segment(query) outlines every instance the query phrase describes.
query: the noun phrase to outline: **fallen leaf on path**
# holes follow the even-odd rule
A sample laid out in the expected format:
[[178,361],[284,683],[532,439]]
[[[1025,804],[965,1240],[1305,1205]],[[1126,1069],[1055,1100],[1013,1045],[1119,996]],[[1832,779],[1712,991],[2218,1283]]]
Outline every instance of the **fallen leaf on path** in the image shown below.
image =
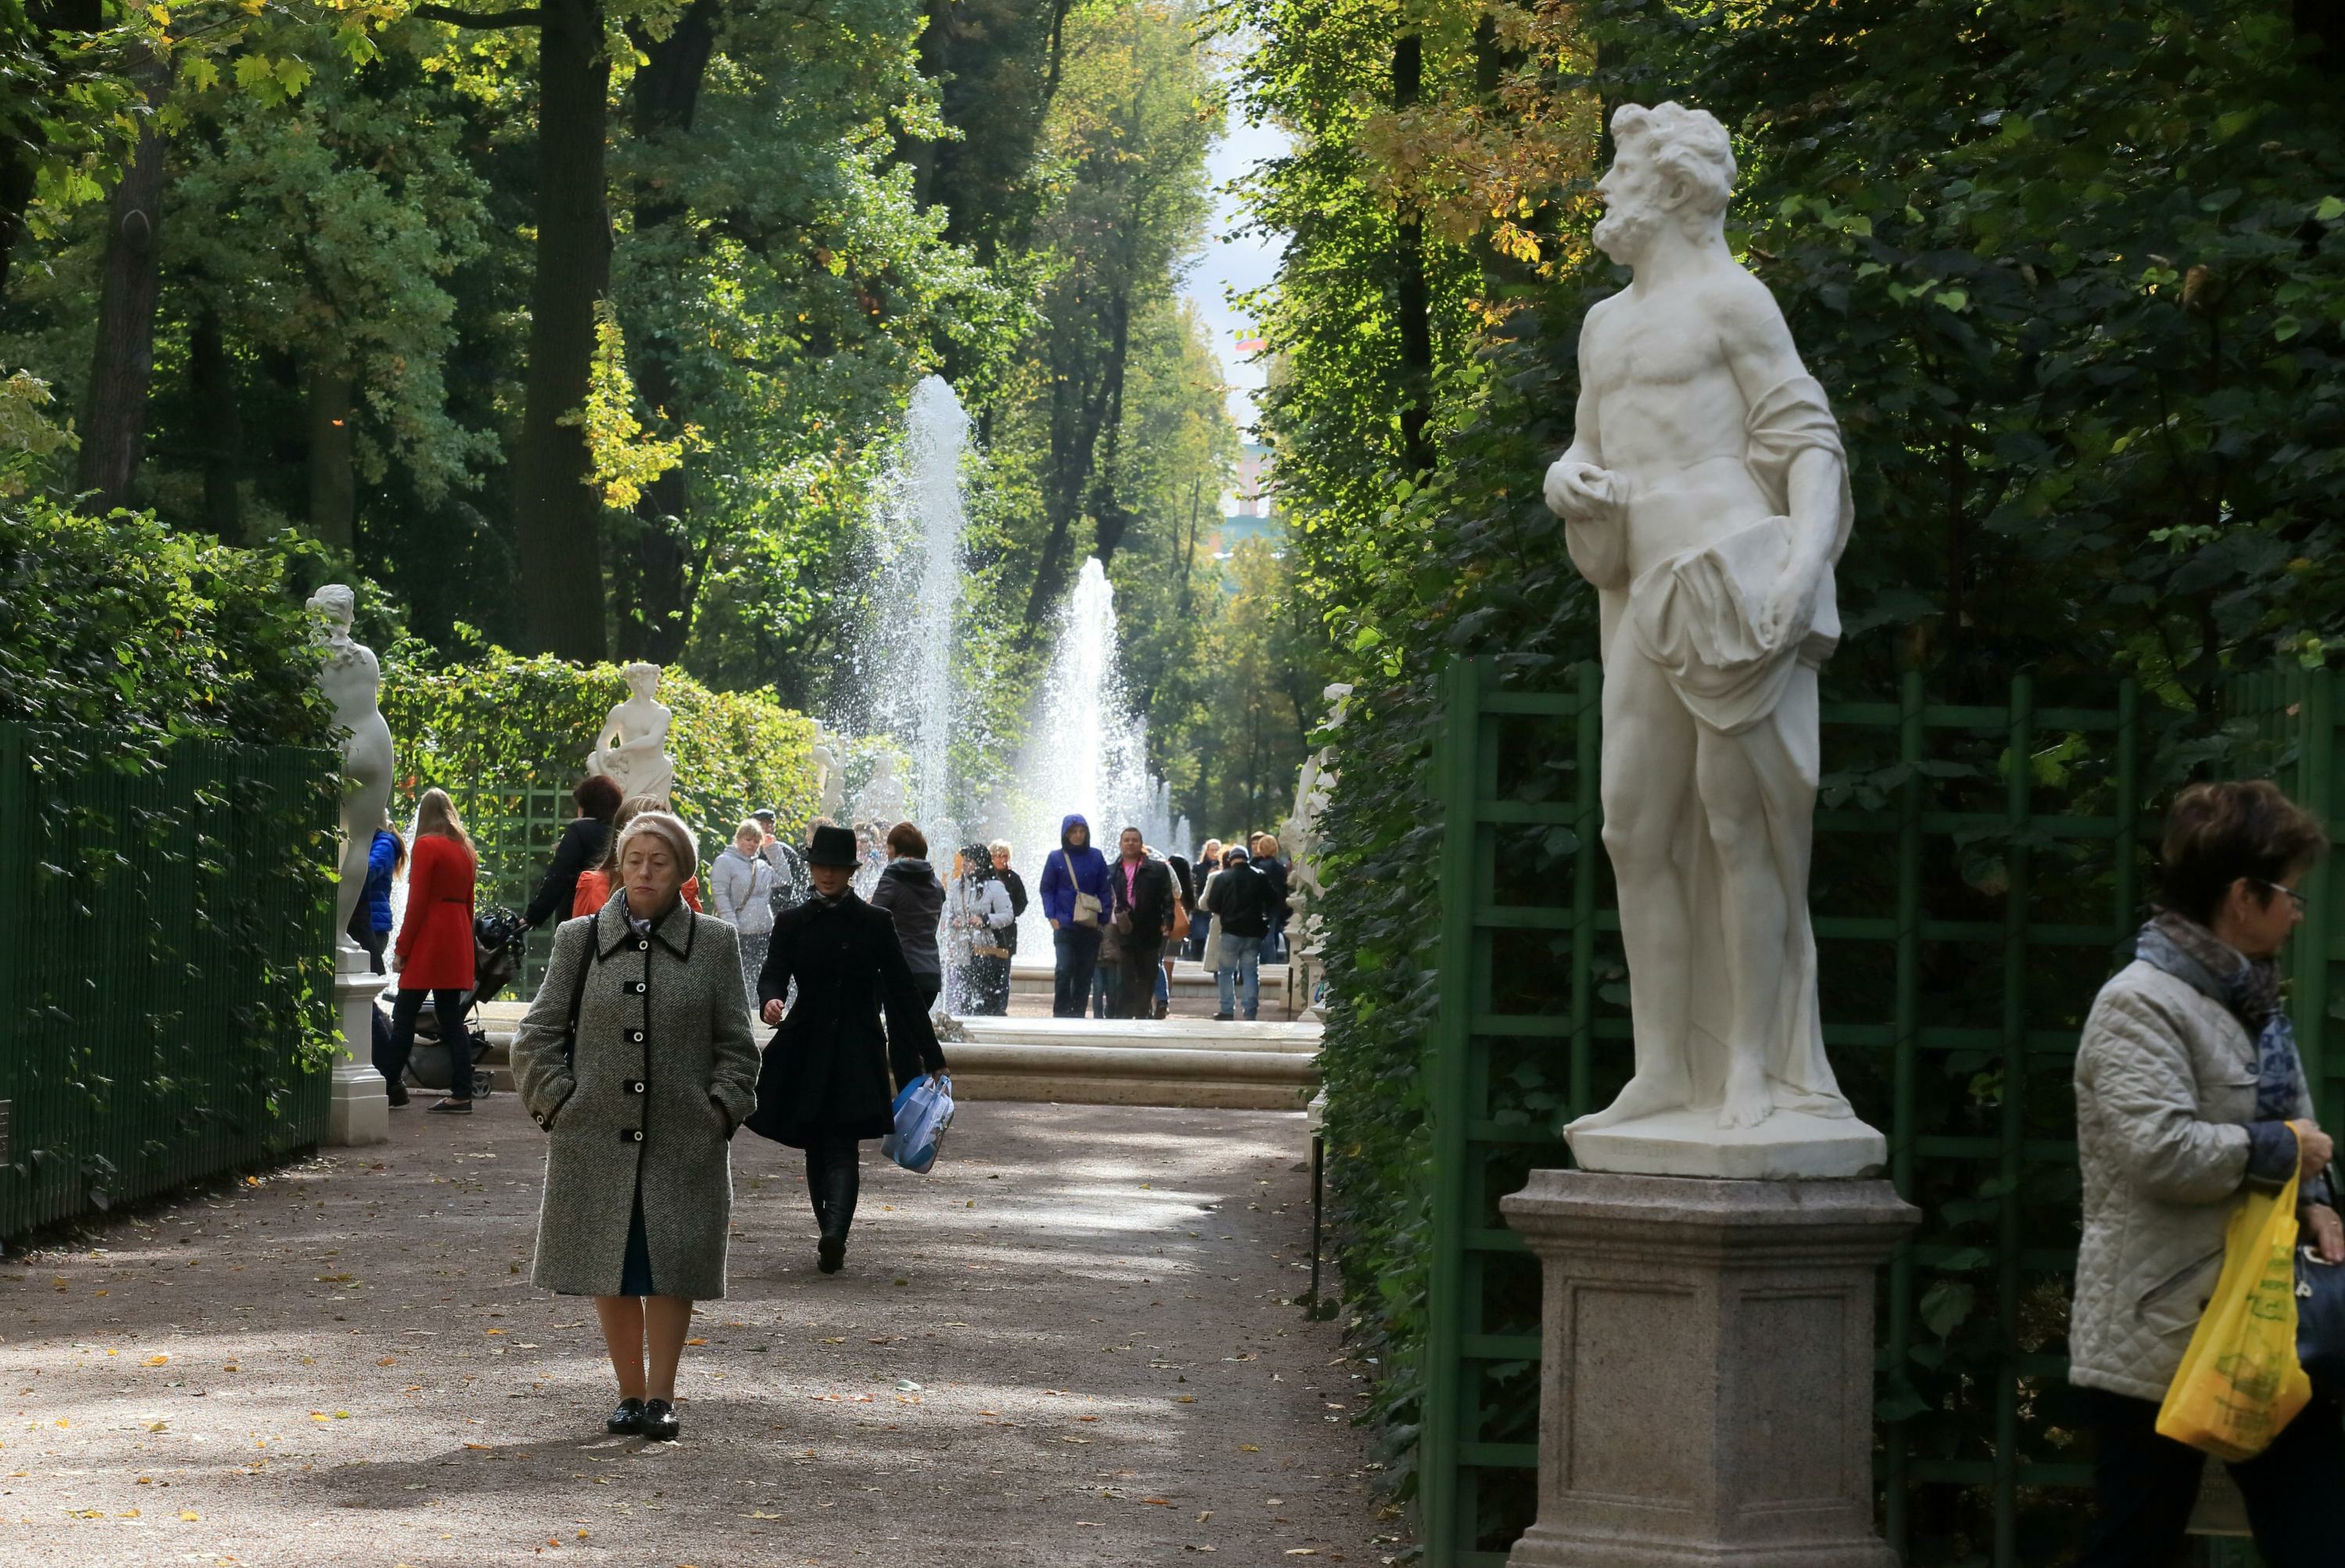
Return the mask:
[[1239,1451],[1249,1452],[1257,1452],[1261,1451],[1258,1445],[1249,1444],[1239,1444]]
[[[690,1338],[684,1342],[688,1346],[705,1346],[709,1342],[704,1338]],[[491,1332],[498,1332],[498,1330],[491,1330]]]
[[378,1359],[375,1365],[387,1367],[397,1364],[397,1357],[386,1356]]
[[201,1516],[198,1512],[191,1510],[184,1510],[179,1512],[178,1518],[184,1522],[199,1522]]

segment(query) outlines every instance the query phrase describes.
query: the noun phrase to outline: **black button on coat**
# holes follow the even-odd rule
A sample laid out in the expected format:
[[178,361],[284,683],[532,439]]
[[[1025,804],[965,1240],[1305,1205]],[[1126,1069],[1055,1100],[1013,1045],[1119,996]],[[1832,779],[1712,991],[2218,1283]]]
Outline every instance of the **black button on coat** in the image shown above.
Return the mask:
[[[622,891],[596,915],[566,921],[558,928],[547,976],[514,1038],[512,1059],[523,1104],[550,1132],[533,1278],[538,1286],[568,1295],[617,1295],[631,1218],[639,1188],[654,1280],[660,1294],[709,1299],[724,1296],[731,1195],[728,1139],[755,1105],[758,1052],[741,1003],[738,942],[733,927],[677,903],[655,924],[648,941],[632,933]],[[564,1060],[563,1040],[573,994],[579,997],[574,1059]]]
[[749,1130],[795,1147],[883,1136],[893,1130],[891,1070],[896,1089],[946,1064],[889,915],[849,892],[834,903],[816,898],[777,917],[758,984],[759,1003],[784,998],[795,980],[797,997],[765,1052]]

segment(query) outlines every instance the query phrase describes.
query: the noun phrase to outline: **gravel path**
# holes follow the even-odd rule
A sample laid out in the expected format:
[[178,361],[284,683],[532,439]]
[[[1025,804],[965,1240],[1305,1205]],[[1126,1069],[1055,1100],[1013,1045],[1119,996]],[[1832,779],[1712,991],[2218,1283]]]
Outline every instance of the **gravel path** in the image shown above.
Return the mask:
[[587,1302],[545,1295],[527,1284],[540,1166],[538,1135],[504,1095],[466,1123],[398,1112],[389,1146],[340,1153],[121,1221],[72,1250],[48,1249],[0,1268],[0,1560],[14,1568],[177,1563],[431,1568],[570,1561],[668,1568],[869,1563],[977,1565],[1387,1563],[1401,1550],[1353,1413],[1361,1384],[1328,1325],[1286,1304],[1306,1283],[1307,1135],[1299,1114],[997,1104],[967,1105],[935,1174],[909,1177],[866,1148],[863,1203],[845,1273],[819,1276],[797,1156],[747,1135],[736,1145],[733,1297],[706,1306],[683,1369],[683,1441],[648,1447],[599,1432],[613,1390]]

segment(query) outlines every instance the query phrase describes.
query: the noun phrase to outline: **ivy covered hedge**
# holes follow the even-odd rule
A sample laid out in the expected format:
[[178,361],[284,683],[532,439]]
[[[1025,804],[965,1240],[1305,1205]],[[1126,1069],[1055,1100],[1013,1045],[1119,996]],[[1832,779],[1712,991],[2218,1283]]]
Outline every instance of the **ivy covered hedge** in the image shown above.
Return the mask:
[[[1325,822],[1329,1176],[1353,1336],[1385,1370],[1373,1410],[1406,1494],[1419,1410],[1414,1352],[1426,1335],[1427,1155],[1422,1059],[1433,1012],[1431,886],[1439,827],[1428,776],[1443,663],[1477,654],[1535,679],[1596,654],[1596,608],[1538,495],[1543,470],[1570,439],[1579,321],[1626,277],[1589,249],[1605,105],[1675,99],[1713,110],[1734,134],[1741,169],[1727,239],[1780,300],[1811,371],[1832,392],[1852,457],[1859,521],[1838,579],[1847,640],[1827,672],[1831,696],[1880,696],[1917,667],[1938,700],[1995,704],[2021,670],[2061,692],[2130,676],[2182,723],[2157,772],[2228,768],[2227,677],[2283,659],[2332,664],[2345,631],[2344,522],[2336,506],[2345,440],[2345,50],[2298,31],[2304,10],[2251,0],[2026,0],[1951,6],[1886,0],[1660,7],[1631,0],[1435,13],[1403,0],[1239,0],[1259,46],[1247,63],[1250,107],[1297,128],[1297,154],[1269,168],[1255,198],[1264,225],[1294,235],[1264,326],[1281,366],[1264,402],[1301,581],[1357,691],[1341,735],[1343,786]],[[1976,1517],[1944,1497],[1917,1534],[1956,1561]],[[1922,1384],[1950,1426],[1966,1396],[1943,1378]],[[1994,1325],[1949,1323],[1963,1353]],[[1995,1081],[1954,1082],[1986,1105]]]
[[15,1103],[14,1164],[0,1167],[0,1236],[315,1142],[322,1132],[331,1037],[330,836],[339,779],[301,606],[318,563],[304,546],[245,551],[168,530],[144,514],[90,518],[6,482],[10,464],[0,460],[0,902],[22,922],[0,956],[0,1097]]
[[[570,787],[582,778],[601,723],[628,694],[619,665],[582,666],[550,657],[528,657],[493,647],[462,664],[436,664],[427,646],[409,639],[383,652],[382,708],[397,747],[401,792],[407,795],[429,784]],[[714,692],[672,665],[664,673],[657,697],[673,711],[666,749],[675,762],[675,802],[687,820],[700,825],[718,814],[771,805],[787,828],[802,825],[817,812],[810,718],[783,707],[767,692]]]

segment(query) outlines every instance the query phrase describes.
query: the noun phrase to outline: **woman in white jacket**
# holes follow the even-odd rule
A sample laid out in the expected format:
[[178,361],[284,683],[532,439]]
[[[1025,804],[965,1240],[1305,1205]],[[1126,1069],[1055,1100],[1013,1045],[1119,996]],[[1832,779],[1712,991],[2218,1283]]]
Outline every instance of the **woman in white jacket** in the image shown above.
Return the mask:
[[1007,1015],[1011,957],[1010,938],[1016,917],[1010,894],[986,844],[966,846],[957,857],[948,916],[955,954],[961,958],[961,1000],[964,1010],[971,1015]]
[[[2206,1456],[2154,1431],[2157,1411],[2222,1267],[2226,1223],[2248,1189],[2301,1176],[2303,1237],[2332,1262],[2345,1261],[2345,1238],[2325,1176],[2332,1141],[2313,1124],[2311,1100],[2279,993],[2276,960],[2304,910],[2299,881],[2326,846],[2320,828],[2269,781],[2196,785],[2181,795],[2166,825],[2160,913],[2141,930],[2135,960],[2101,990],[2084,1029],[2074,1070],[2084,1225],[2070,1326],[2070,1374],[2098,1441],[2095,1519],[2077,1568],[2159,1568],[2178,1561]],[[2345,1423],[2334,1400],[2317,1397],[2257,1459],[2229,1467],[2244,1497],[2258,1549],[2269,1568],[2312,1568],[2345,1561],[2345,1532],[2334,1507],[2345,1470]]]
[[733,843],[719,856],[711,868],[712,908],[716,917],[734,926],[738,932],[746,1004],[753,1013],[758,1009],[756,984],[769,945],[775,920],[771,899],[777,884],[777,872],[764,854],[765,835],[762,824],[754,819],[741,822]]

